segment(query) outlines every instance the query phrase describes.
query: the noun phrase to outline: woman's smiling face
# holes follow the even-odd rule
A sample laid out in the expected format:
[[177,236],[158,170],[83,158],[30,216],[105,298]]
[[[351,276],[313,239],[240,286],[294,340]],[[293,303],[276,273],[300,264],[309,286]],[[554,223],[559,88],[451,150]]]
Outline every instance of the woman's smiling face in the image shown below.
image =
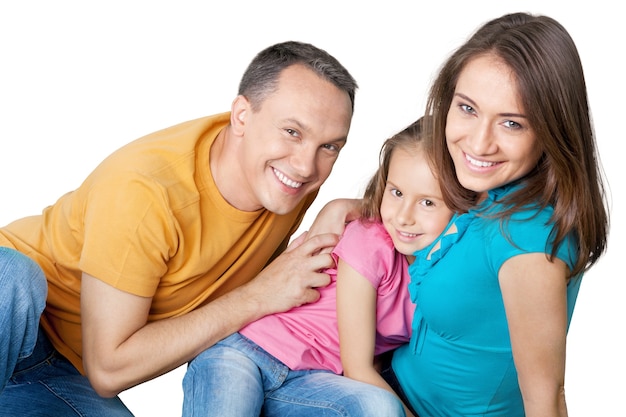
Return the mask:
[[453,99],[447,116],[446,129],[447,146],[453,160],[459,181],[465,188],[480,193],[499,187],[521,178],[530,172],[537,164],[543,151],[521,105],[515,76],[510,67],[495,55],[487,54],[473,58],[465,66],[459,75]]

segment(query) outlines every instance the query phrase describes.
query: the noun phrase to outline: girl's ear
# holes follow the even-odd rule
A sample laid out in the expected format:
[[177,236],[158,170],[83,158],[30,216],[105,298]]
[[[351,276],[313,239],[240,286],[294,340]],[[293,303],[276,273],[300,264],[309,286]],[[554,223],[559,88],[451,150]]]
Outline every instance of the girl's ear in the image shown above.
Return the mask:
[[250,108],[250,103],[247,98],[239,94],[234,100],[231,106],[231,116],[230,121],[232,128],[234,134],[242,136],[245,130],[246,117]]

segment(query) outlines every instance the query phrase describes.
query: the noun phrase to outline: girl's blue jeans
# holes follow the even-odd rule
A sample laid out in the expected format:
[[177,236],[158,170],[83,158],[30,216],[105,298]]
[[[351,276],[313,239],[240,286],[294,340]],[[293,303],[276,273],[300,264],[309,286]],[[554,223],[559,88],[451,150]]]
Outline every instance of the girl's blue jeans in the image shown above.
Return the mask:
[[0,247],[0,378],[0,417],[31,416],[44,417],[69,417],[73,416],[90,417],[125,417],[133,415],[118,398],[102,398],[92,388],[87,378],[81,375],[74,366],[55,350],[39,326],[39,320],[45,305],[47,293],[47,282],[39,266],[28,257],[10,248]]
[[319,417],[341,416],[350,417],[404,417],[404,411],[401,403],[394,395],[383,389],[323,370],[293,371],[253,342],[236,332],[202,353],[190,363],[183,381],[184,400],[183,405],[183,417],[206,417],[210,416],[231,417],[285,417],[289,416],[306,417],[310,416]]

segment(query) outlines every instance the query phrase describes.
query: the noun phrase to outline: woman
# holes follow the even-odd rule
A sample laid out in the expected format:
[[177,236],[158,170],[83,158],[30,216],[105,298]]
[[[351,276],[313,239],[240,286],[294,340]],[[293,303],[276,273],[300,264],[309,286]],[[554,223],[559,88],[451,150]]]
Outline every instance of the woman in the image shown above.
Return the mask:
[[430,153],[448,206],[458,213],[451,221],[451,231],[430,247],[416,253],[416,261],[410,266],[412,299],[416,304],[411,342],[395,351],[386,377],[419,416],[567,416],[564,388],[566,336],[583,273],[591,267],[605,250],[608,230],[608,214],[589,110],[582,66],[573,40],[562,26],[550,17],[516,13],[488,22],[447,59],[432,86],[427,104],[427,114],[432,114]]

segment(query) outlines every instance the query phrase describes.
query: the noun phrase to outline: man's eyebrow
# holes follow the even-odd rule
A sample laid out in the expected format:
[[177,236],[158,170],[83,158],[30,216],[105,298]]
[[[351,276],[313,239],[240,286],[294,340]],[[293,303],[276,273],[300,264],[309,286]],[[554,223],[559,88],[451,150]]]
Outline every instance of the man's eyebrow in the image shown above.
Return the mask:
[[308,125],[302,123],[300,120],[292,118],[288,118],[283,120],[283,123],[287,124],[296,125],[297,128],[298,126],[298,129],[305,131],[309,130]]

